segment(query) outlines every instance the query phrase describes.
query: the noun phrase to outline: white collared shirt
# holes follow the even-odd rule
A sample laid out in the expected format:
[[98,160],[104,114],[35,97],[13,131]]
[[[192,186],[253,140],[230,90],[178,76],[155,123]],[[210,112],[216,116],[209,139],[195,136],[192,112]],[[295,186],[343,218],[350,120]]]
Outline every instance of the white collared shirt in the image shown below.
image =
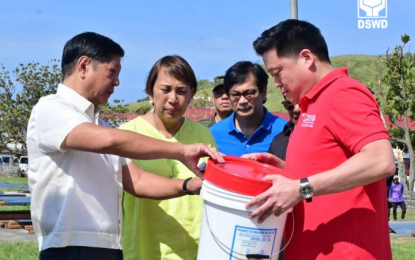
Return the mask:
[[59,83],[57,94],[41,98],[33,110],[28,124],[27,139],[28,155],[30,159],[28,174],[30,191],[32,192],[31,207],[32,222],[39,242],[39,251],[52,247],[81,246],[121,249],[122,213],[121,205],[123,188],[122,183],[122,167],[131,161],[114,155],[101,154],[71,150],[67,151],[61,149],[61,144],[69,133],[78,125],[88,122],[102,126],[111,127],[99,118],[93,104],[73,90]]

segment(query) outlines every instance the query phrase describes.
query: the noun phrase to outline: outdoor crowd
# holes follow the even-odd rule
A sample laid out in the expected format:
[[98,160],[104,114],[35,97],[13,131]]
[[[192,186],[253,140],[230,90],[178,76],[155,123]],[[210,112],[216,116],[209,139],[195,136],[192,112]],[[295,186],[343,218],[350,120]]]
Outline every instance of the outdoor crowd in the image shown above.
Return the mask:
[[224,163],[227,155],[240,156],[276,166],[289,172],[290,178],[279,175],[268,175],[263,179],[272,181],[272,188],[249,201],[246,208],[257,207],[249,216],[260,223],[272,215],[279,216],[292,207],[295,219],[288,218],[283,239],[287,242],[294,227],[293,237],[280,259],[392,259],[388,225],[388,209],[385,179],[396,171],[389,135],[381,119],[378,104],[369,89],[349,76],[346,68],[334,69],[330,61],[327,45],[319,29],[306,21],[286,20],[262,33],[253,43],[254,50],[263,59],[266,69],[285,98],[283,104],[290,116],[289,122],[268,112],[263,103],[276,101],[267,99],[268,74],[260,65],[247,61],[238,61],[226,71],[225,75],[216,77],[212,97],[216,112],[214,116],[198,123],[183,117],[197,89],[196,76],[186,60],[176,55],[163,57],[155,63],[148,74],[145,89],[153,109],[115,130],[99,118],[98,105],[106,104],[120,82],[121,60],[124,55],[122,47],[111,39],[96,33],[88,32],[77,35],[65,44],[62,57],[63,82],[59,86],[56,94],[41,98],[31,114],[27,132],[28,155],[31,161],[28,174],[32,195],[31,214],[40,249],[39,259],[140,259],[144,260],[169,259],[196,260],[202,216],[202,200],[198,195],[202,187],[203,173],[197,166],[209,157],[218,163]]

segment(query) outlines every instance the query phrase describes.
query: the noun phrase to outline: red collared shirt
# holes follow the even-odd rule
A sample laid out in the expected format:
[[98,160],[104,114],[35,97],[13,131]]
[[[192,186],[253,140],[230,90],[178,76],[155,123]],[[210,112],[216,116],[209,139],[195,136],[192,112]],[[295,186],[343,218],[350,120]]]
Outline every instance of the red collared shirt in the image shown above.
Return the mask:
[[[380,139],[389,139],[389,135],[381,119],[378,105],[375,99],[368,89],[359,82],[349,77],[346,68],[340,68],[332,71],[317,83],[310,92],[301,98],[301,116],[291,136],[287,153],[286,169],[296,180],[335,168],[357,153],[367,144]],[[295,226],[293,238],[286,250],[286,259],[392,259],[389,235],[387,212],[386,187],[384,179],[365,186],[339,193],[315,197],[311,203],[301,202],[294,207]],[[285,236],[287,242],[292,229],[292,223],[289,216]]]

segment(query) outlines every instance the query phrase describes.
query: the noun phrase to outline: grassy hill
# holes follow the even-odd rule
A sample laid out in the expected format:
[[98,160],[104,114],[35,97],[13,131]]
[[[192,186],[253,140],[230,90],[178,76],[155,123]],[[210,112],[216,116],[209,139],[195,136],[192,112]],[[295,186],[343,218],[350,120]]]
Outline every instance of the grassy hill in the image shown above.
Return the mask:
[[[381,61],[378,61],[378,56],[360,55],[344,55],[340,56],[330,57],[334,68],[344,67],[348,67],[350,76],[358,80],[367,86],[377,86],[378,82],[378,66],[384,67]],[[267,101],[265,105],[269,111],[276,112],[285,112],[285,111],[281,103],[283,100],[280,90],[275,87],[272,77],[270,76],[268,84],[268,88]],[[141,107],[149,105],[148,101],[142,101],[140,102],[128,104],[129,113],[134,113]],[[202,80],[202,89],[197,92],[196,95],[200,95],[202,90],[210,95],[212,90],[212,86],[209,86],[207,80]]]

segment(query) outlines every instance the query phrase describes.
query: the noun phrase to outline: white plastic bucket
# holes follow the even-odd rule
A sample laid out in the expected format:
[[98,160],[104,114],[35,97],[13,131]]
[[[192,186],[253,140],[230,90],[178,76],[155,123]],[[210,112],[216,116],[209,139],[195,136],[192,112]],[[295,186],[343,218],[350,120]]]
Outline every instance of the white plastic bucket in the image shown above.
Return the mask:
[[256,208],[245,210],[245,204],[254,197],[252,197],[228,191],[217,186],[204,179],[201,195],[204,201],[204,211],[202,223],[198,254],[198,260],[215,260],[250,259],[247,255],[256,255],[256,259],[278,259],[282,237],[287,215],[287,212],[278,217],[273,215],[260,224],[257,222],[257,218],[251,220],[248,215]]

